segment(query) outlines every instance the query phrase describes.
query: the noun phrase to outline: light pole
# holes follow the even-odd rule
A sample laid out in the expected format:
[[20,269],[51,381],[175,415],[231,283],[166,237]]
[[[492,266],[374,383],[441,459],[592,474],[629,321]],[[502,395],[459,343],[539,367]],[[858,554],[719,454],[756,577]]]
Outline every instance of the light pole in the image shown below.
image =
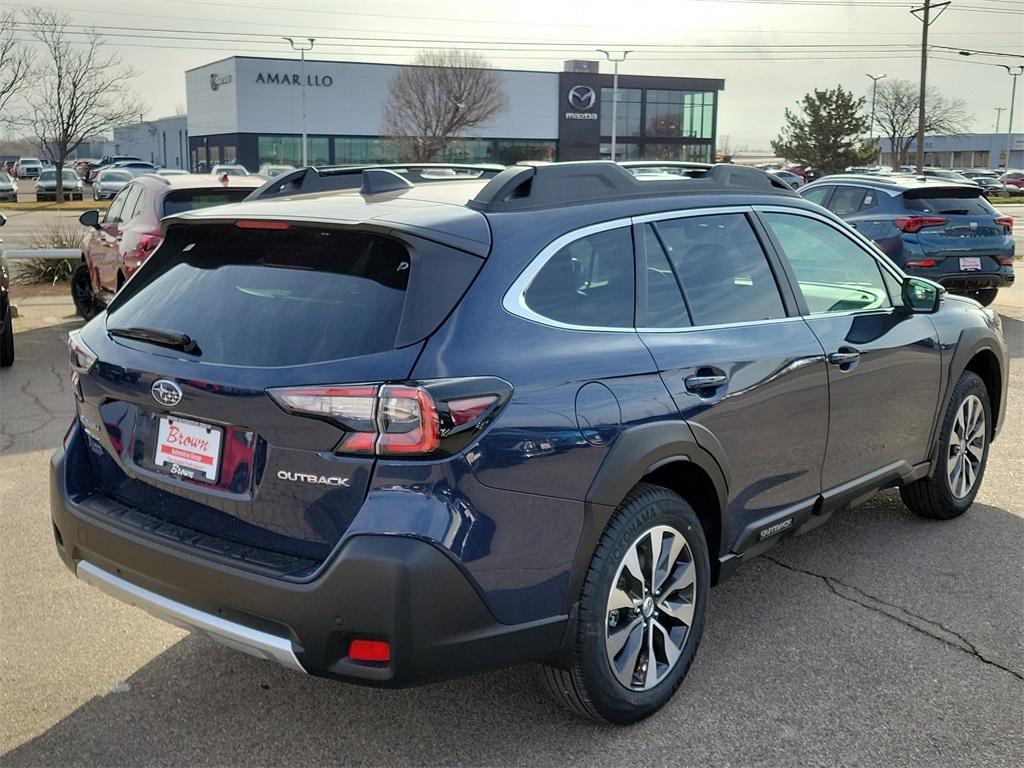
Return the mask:
[[611,52],[601,49],[596,49],[600,52],[604,54],[609,61],[613,62],[613,91],[611,125],[611,160],[615,163],[617,155],[616,149],[617,133],[617,113],[618,91],[618,66],[620,62],[624,62],[629,54],[633,50],[623,50],[621,53],[621,58],[613,57]]
[[[1007,135],[1007,144],[1005,166],[1007,172],[1010,168],[1010,156],[1013,145],[1013,123],[1015,104],[1015,96],[1017,80],[1024,72],[1024,65],[1012,65],[998,64],[987,62],[977,62],[986,64],[990,66],[996,66],[1005,69],[1012,79],[1011,96],[1009,111]],[[961,50],[958,54],[968,57],[974,55],[974,51]]]
[[[877,84],[878,80],[883,79],[888,75],[885,74],[873,75],[868,72],[867,76],[873,81],[871,103],[871,113],[869,129],[869,141],[873,141],[873,130],[875,122],[876,110],[876,98]],[[881,144],[879,141],[878,154],[878,164],[881,165]]]
[[289,37],[283,37],[289,43],[292,49],[300,52],[301,66],[301,96],[302,160],[303,167],[308,166],[308,145],[306,129],[306,89],[307,81],[305,69],[305,52],[313,49],[315,38],[306,38],[309,44],[297,44],[293,38]]

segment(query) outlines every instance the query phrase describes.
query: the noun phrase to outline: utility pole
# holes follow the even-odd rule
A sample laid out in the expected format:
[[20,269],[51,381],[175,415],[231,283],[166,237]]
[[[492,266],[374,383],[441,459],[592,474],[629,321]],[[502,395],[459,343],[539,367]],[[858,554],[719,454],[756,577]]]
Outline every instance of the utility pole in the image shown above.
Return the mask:
[[610,52],[599,48],[598,51],[604,54],[609,61],[613,62],[613,91],[611,125],[611,159],[614,163],[617,158],[616,144],[617,138],[617,114],[618,92],[618,66],[620,62],[624,62],[629,54],[633,50],[623,50],[621,53],[621,58],[614,58]]
[[[930,26],[951,3],[948,1],[934,4],[929,0],[924,0],[924,6],[911,10],[913,15],[922,21],[922,37],[918,116],[917,144],[916,153],[916,172],[919,174],[923,173],[924,160],[924,139],[926,120],[925,108],[927,80],[928,31]],[[931,12],[937,9],[939,11],[932,17]]]
[[309,44],[296,44],[293,38],[289,37],[283,37],[291,45],[292,49],[300,52],[301,66],[301,97],[302,163],[303,167],[308,166],[308,144],[306,128],[306,86],[307,82],[305,67],[305,52],[313,49],[315,38],[306,38]]
[[1015,66],[999,65],[1005,68],[1007,72],[1012,78],[1011,99],[1009,110],[1007,140],[1007,150],[1005,167],[1008,172],[1010,169],[1010,157],[1013,146],[1013,123],[1015,104],[1015,96],[1017,81],[1020,76],[1024,73],[1024,65]]
[[[871,112],[869,130],[869,141],[874,142],[873,130],[875,122],[876,112],[876,98],[877,84],[878,80],[883,79],[888,75],[885,74],[873,75],[869,73],[866,75],[873,81],[871,103]],[[881,145],[879,141],[878,152],[878,165],[881,166]]]
[[995,133],[998,134],[1001,120],[1001,113],[1006,110],[1006,108],[1000,107],[996,107],[995,109],[997,113],[997,120],[995,126]]

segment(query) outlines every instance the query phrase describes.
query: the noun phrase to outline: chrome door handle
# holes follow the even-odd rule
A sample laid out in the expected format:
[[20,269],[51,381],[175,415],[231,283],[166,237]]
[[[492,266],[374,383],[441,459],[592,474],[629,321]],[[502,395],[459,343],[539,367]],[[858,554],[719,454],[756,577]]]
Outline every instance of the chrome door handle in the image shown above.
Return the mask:
[[687,390],[692,391],[697,391],[710,389],[720,387],[728,382],[728,376],[725,374],[711,374],[707,375],[693,375],[684,379],[684,383]]
[[860,357],[860,352],[850,348],[841,348],[840,350],[829,354],[827,359],[830,364],[841,366],[847,366],[858,361]]

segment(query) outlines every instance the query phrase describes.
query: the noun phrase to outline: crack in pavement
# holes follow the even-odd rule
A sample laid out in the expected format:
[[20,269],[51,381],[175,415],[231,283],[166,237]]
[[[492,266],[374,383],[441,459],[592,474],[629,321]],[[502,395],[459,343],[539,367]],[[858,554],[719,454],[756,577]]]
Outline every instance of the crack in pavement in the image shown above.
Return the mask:
[[[783,562],[765,553],[764,558],[782,568],[819,579],[824,582],[835,595],[845,600],[887,617],[922,634],[940,641],[973,657],[988,665],[1009,673],[1024,682],[1024,675],[1012,669],[984,656],[973,643],[960,633],[945,626],[939,622],[919,615],[903,607],[882,599],[832,576],[827,576]],[[927,626],[921,626],[890,611],[898,611]],[[929,628],[937,628],[949,637],[945,637]],[[840,588],[855,594],[844,594]],[[857,595],[864,597],[860,600]]]

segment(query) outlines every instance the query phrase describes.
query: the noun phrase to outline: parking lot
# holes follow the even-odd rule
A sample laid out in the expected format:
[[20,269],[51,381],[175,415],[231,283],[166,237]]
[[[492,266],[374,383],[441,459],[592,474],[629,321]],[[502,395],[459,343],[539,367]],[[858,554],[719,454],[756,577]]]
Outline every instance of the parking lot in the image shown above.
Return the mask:
[[0,374],[0,493],[4,536],[0,569],[0,761],[3,765],[446,764],[627,764],[1008,766],[1019,765],[1024,743],[1024,575],[1019,564],[1024,541],[1024,378],[1024,287],[1019,283],[997,300],[1013,355],[1007,422],[991,453],[984,487],[973,510],[960,519],[940,524],[914,517],[891,491],[750,563],[713,593],[707,628],[696,662],[675,699],[659,715],[627,729],[604,728],[575,719],[543,696],[526,667],[419,689],[385,692],[310,678],[228,650],[151,618],[75,581],[54,553],[48,507],[48,458],[66,431],[74,410],[68,383],[65,336],[77,324],[64,288],[15,292],[22,314],[16,321],[17,363]]

